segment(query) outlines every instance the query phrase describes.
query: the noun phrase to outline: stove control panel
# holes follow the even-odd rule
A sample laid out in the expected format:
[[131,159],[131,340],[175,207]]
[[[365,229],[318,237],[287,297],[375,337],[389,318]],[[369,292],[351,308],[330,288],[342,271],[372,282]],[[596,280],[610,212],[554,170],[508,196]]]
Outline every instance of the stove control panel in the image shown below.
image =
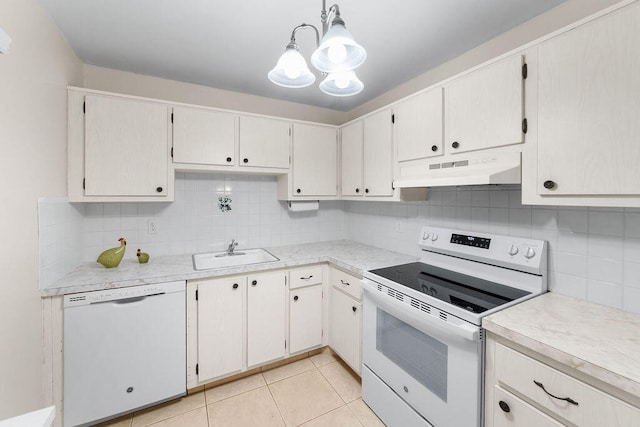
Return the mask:
[[546,242],[544,241],[512,236],[442,228],[438,227],[424,226],[421,231],[418,245],[422,250],[471,259],[480,262],[531,272],[535,274],[546,269]]

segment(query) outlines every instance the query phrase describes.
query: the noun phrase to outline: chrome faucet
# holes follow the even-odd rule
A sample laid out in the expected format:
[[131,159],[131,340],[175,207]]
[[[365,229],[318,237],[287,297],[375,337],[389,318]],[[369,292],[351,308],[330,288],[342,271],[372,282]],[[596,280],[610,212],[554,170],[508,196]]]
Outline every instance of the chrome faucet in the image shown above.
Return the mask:
[[234,251],[238,244],[233,238],[227,249],[227,255],[232,256],[230,255],[234,255]]

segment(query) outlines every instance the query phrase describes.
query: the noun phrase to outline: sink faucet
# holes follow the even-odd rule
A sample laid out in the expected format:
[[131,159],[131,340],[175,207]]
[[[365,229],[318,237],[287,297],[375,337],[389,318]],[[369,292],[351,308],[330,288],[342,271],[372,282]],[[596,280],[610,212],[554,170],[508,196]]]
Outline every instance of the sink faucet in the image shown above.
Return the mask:
[[227,255],[233,255],[234,253],[234,251],[238,244],[239,243],[234,240],[233,238],[227,249]]

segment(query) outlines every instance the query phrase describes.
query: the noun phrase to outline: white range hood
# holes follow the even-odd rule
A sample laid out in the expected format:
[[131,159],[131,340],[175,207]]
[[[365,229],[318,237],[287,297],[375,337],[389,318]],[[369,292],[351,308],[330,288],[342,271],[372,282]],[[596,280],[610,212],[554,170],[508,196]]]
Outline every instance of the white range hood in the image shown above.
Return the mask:
[[480,185],[495,184],[521,184],[521,152],[504,152],[481,156],[471,156],[457,155],[453,157],[435,159],[426,164],[401,169],[399,178],[394,181],[394,187],[401,188]]

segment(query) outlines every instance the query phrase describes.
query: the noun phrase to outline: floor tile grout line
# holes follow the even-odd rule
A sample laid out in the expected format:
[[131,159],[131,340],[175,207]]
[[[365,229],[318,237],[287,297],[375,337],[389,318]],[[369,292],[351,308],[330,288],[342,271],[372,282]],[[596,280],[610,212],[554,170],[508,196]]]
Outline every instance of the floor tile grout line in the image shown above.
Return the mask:
[[287,424],[282,413],[282,411],[277,401],[274,396],[270,386],[270,384],[268,384],[266,385],[270,395],[277,409],[281,419],[284,426],[287,427]]

